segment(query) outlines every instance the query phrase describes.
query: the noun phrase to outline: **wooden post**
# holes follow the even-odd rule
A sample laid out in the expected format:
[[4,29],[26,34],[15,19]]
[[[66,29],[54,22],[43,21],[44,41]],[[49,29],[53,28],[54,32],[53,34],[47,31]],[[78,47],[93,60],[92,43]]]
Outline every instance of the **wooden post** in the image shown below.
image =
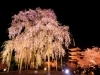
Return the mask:
[[21,74],[22,64],[22,60],[23,62],[22,57],[22,49],[20,55],[21,56],[20,59],[19,63],[20,61],[19,66],[19,74]]
[[57,56],[56,58],[56,72],[58,68],[57,67],[58,67],[57,62]]
[[49,48],[48,51],[48,75],[50,75],[50,57]]
[[9,53],[9,58],[8,67],[7,72],[9,72],[10,68],[11,61],[12,55],[12,49],[10,55]]
[[61,71],[63,67],[62,66],[63,66],[62,63],[62,51],[61,53]]

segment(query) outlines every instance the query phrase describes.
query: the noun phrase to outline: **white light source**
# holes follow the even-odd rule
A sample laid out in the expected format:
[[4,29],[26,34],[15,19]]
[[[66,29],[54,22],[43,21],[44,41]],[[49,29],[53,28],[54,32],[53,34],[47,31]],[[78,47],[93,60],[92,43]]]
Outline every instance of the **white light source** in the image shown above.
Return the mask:
[[69,70],[67,69],[66,68],[65,73],[69,73]]
[[34,73],[38,73],[38,71],[34,71]]
[[47,68],[44,68],[44,70],[47,70]]
[[4,73],[7,69],[5,68],[3,69]]

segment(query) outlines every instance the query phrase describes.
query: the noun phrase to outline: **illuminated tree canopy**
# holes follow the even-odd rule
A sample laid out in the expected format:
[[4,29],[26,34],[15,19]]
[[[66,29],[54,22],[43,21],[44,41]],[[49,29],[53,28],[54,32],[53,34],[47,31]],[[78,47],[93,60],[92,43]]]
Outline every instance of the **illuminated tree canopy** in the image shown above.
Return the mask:
[[78,63],[82,68],[86,68],[97,65],[100,65],[100,48],[98,47],[95,47],[91,48],[87,48],[85,51],[81,52],[81,53],[83,57],[81,60],[79,57],[78,61]]
[[[31,62],[32,59],[34,62],[33,58],[37,60],[37,65],[40,65],[43,58],[45,60],[48,55],[48,51],[50,55],[50,57],[55,58],[57,56],[61,57],[61,53],[64,57],[65,51],[62,45],[64,45],[67,49],[71,43],[70,33],[69,31],[69,27],[64,25],[63,27],[57,20],[57,18],[53,10],[49,9],[45,9],[37,8],[34,10],[31,9],[27,10],[21,11],[13,16],[12,15],[12,20],[11,25],[8,29],[8,31],[9,35],[8,35],[10,40],[7,41],[10,42],[6,44],[8,45],[4,45],[4,49],[2,53],[3,60],[4,60],[7,54],[4,53],[6,53],[13,50],[15,51],[15,58],[18,63],[22,65],[22,62]],[[7,47],[9,46],[10,48]],[[13,41],[13,45],[12,43]]]

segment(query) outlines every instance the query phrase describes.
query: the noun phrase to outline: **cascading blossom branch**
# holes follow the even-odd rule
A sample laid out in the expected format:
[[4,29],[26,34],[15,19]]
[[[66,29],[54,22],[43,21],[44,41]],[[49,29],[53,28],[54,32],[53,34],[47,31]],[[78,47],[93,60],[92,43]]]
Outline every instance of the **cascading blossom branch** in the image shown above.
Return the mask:
[[[55,43],[60,43],[59,45],[65,44],[65,45],[68,48],[69,44],[71,43],[71,38],[70,38],[69,27],[68,26],[61,26],[61,24],[58,23],[57,19],[56,19],[56,16],[53,10],[50,9],[47,10],[47,9],[43,9],[43,10],[39,8],[36,8],[36,10],[32,10],[32,9],[30,9],[27,11],[25,10],[25,11],[21,11],[16,15],[13,16],[13,20],[12,20],[11,27],[8,28],[8,31],[9,31],[9,37],[11,39],[11,38],[15,38],[19,40],[20,39],[22,39],[20,37],[24,31],[25,34],[24,34],[26,38],[28,37],[28,38],[32,38],[34,36],[34,41],[33,41],[35,44],[34,44],[34,47],[36,47],[36,49],[43,49],[43,46],[44,45],[43,42],[42,42],[43,40],[41,40],[42,38],[45,39],[43,38],[44,36],[42,36],[40,34],[38,36],[36,36],[41,30],[46,33],[46,34],[43,34],[43,35],[46,35],[48,36],[51,37],[50,39],[53,39],[51,40],[52,43],[52,40],[54,40],[54,41],[59,41]],[[65,52],[61,46],[60,48],[52,48],[54,50],[56,49],[56,50],[59,50],[58,52],[62,52],[62,55],[64,55],[65,54]],[[39,47],[40,44],[41,48],[37,48],[37,47]],[[18,35],[19,39],[17,38]],[[49,34],[47,34],[47,31]],[[56,51],[54,51],[55,53]],[[51,46],[54,47],[54,46]],[[22,37],[22,38],[24,38]],[[44,41],[44,42],[46,42]],[[45,45],[45,46],[47,46]],[[60,51],[60,50],[62,50]],[[49,35],[50,35],[50,36]],[[26,40],[27,40],[27,39]],[[38,40],[37,39],[38,39]],[[49,40],[49,39],[48,39]],[[37,40],[37,41],[36,40]],[[46,41],[47,41],[47,40]],[[41,43],[40,43],[41,42]],[[53,45],[53,44],[52,44]],[[53,51],[52,51],[53,52]]]
[[47,22],[57,23],[53,21],[56,21],[56,16],[54,12],[52,11],[54,10],[48,9],[49,10],[45,9],[43,10],[39,8],[36,8],[36,10],[29,9],[28,11],[24,10],[26,11],[21,11],[16,15],[12,16],[13,20],[12,21],[11,26],[12,27],[8,28],[9,36],[9,38],[15,38],[18,34],[19,36],[21,32],[24,27],[27,29],[27,27],[30,27],[32,25],[38,25],[36,24],[40,22],[41,24],[42,22],[41,21],[45,22],[43,21],[46,21],[45,24],[49,23]]

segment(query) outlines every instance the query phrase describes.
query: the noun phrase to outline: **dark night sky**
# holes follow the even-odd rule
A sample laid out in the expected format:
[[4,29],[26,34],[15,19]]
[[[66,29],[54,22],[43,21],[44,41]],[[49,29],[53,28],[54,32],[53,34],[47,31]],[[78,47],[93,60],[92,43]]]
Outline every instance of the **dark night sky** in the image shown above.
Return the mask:
[[36,7],[45,8],[49,8],[53,9],[58,18],[58,22],[59,20],[62,24],[67,25],[71,26],[70,27],[70,30],[75,40],[76,44],[76,46],[80,47],[81,48],[85,48],[95,46],[100,46],[100,28],[99,24],[100,25],[99,21],[100,21],[99,15],[100,11],[99,13],[99,7],[97,3],[91,2],[66,2],[66,0],[49,0],[51,1],[47,0],[46,2],[41,2],[37,0],[38,1],[32,0],[34,1],[30,0],[23,0],[23,2],[17,0],[13,0],[13,1],[8,3],[8,2],[4,1],[6,2],[0,2],[0,31],[1,36],[0,37],[0,45],[6,40],[8,39],[7,34],[7,27],[8,29],[10,22],[11,24],[11,17],[12,15],[17,13],[21,10],[29,8],[31,8],[35,9]]

